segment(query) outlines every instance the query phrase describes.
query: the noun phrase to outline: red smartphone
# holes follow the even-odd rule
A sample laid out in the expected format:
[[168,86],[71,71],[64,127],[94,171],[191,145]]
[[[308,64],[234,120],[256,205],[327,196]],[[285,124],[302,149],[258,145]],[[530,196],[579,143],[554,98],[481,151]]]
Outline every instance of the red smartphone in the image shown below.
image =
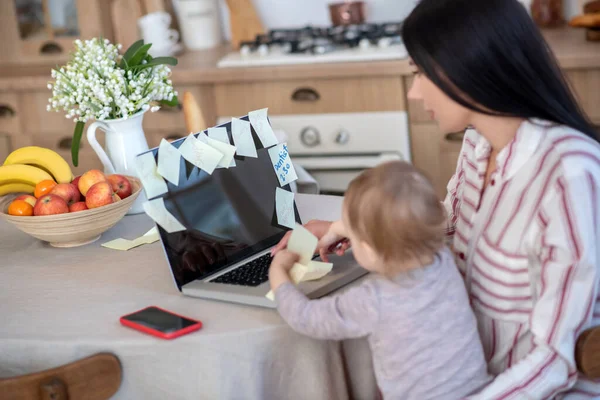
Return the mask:
[[194,320],[174,313],[155,306],[150,306],[132,313],[125,315],[120,318],[120,324],[163,339],[173,339],[202,328],[202,322],[198,320]]

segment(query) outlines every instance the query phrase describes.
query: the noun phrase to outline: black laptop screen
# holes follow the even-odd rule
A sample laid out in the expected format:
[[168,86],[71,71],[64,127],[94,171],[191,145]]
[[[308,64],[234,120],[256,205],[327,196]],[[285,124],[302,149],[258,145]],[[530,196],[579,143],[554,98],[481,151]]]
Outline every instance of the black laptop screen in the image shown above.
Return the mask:
[[[175,186],[168,182],[169,193],[163,195],[166,209],[186,227],[185,231],[168,233],[159,226],[159,230],[166,254],[178,287],[196,279],[202,279],[269,247],[277,243],[289,229],[277,224],[275,205],[275,193],[279,183],[267,150],[262,148],[257,150],[258,158],[244,157],[235,157],[235,167],[217,169],[210,175],[181,159],[179,185]],[[296,207],[295,209],[296,221],[301,222]],[[172,142],[178,148],[183,140]],[[283,189],[290,190],[288,184]],[[153,149],[156,158],[157,150]]]

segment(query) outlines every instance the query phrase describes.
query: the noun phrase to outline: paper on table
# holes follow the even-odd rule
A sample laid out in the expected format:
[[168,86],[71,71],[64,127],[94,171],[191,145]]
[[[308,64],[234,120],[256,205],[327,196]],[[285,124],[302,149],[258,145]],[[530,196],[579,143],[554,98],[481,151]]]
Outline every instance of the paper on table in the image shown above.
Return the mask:
[[159,225],[165,230],[170,233],[184,230],[186,229],[166,208],[162,197],[144,203],[143,207],[147,215],[155,221]]
[[273,130],[267,118],[268,108],[257,110],[249,112],[248,114],[250,122],[261,142],[264,148],[267,148],[276,145],[278,142]]
[[231,127],[233,142],[237,149],[236,153],[240,156],[251,157],[256,158],[258,157],[251,131],[250,122],[236,118],[232,118],[231,123]]
[[178,186],[180,171],[180,161],[181,153],[173,145],[163,138],[160,143],[158,151],[158,166],[157,170],[159,174],[174,185]]
[[157,166],[154,157],[153,152],[147,152],[136,157],[135,162],[136,169],[148,198],[152,198],[168,192],[168,189],[166,183],[162,177],[157,171]]
[[[291,279],[294,284],[321,279],[331,271],[333,267],[333,263],[327,263],[315,261],[311,261],[308,265],[303,265],[299,263],[295,263],[289,273]],[[266,296],[269,300],[274,301],[274,293],[270,290]]]
[[318,238],[300,224],[296,223],[288,242],[287,249],[291,252],[298,254],[300,256],[299,263],[307,266],[312,259],[318,243]]
[[286,143],[283,143],[269,149],[268,150],[274,169],[279,181],[280,185],[284,186],[296,180],[297,180],[297,175],[291,160]]
[[188,161],[197,167],[203,170],[209,174],[212,174],[214,170],[225,155],[213,147],[195,138],[193,133],[191,133],[180,146],[179,150],[182,156]]
[[294,193],[278,187],[276,189],[276,195],[275,204],[278,224],[285,226],[293,230],[295,226]]
[[159,240],[159,235],[156,226],[147,232],[143,235],[133,240],[129,240],[121,238],[110,241],[102,244],[101,246],[112,249],[125,251],[138,246],[145,244],[150,244],[155,242]]
[[[207,130],[208,134],[207,143],[215,148],[224,154],[223,159],[219,162],[219,167],[223,167],[227,168],[236,166],[235,160],[233,158],[236,152],[236,147],[231,145],[228,136],[226,128],[222,127],[218,127],[216,128],[210,128]],[[203,136],[202,132],[199,137]],[[227,161],[230,159],[229,163]]]

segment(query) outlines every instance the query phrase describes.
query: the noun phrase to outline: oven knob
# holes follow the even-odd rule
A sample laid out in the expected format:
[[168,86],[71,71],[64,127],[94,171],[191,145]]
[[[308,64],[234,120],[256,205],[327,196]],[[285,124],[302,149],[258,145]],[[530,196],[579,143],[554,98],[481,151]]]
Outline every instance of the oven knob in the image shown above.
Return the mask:
[[347,131],[343,130],[336,135],[335,140],[336,143],[342,145],[344,145],[348,143],[350,139],[350,135]]
[[308,147],[313,147],[319,144],[320,142],[320,135],[317,129],[313,127],[305,127],[301,132],[300,137],[303,144]]

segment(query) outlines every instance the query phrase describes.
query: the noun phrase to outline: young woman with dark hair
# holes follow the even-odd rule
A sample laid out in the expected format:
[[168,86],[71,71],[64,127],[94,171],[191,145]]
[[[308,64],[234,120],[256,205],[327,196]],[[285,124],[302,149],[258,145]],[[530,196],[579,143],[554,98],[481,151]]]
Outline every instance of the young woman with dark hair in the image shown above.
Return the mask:
[[[517,0],[421,0],[405,21],[402,34],[414,68],[415,78],[408,97],[422,101],[444,132],[466,131],[455,174],[449,183],[445,204],[448,215],[448,233],[476,315],[489,369],[496,379],[471,398],[484,400],[507,399],[581,399],[600,398],[600,382],[593,382],[578,374],[574,358],[576,338],[588,327],[600,325],[600,298],[598,292],[600,269],[600,147],[597,134],[577,103],[544,39],[524,8]],[[306,227],[320,238],[327,230],[329,222],[311,220]],[[285,248],[287,237],[273,251]],[[321,252],[324,257],[328,247],[324,245]]]

